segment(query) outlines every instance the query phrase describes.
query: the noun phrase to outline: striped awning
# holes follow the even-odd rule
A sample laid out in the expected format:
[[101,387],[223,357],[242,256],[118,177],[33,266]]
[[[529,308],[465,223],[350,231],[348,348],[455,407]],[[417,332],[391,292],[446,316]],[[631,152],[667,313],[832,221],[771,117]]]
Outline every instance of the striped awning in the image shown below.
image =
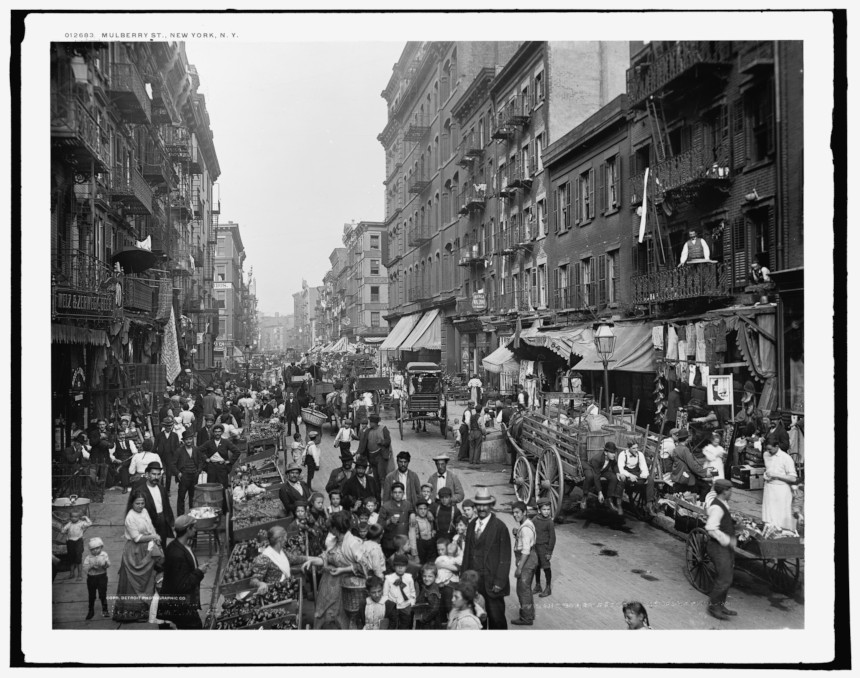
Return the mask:
[[104,330],[85,328],[71,325],[59,324],[51,324],[52,338],[52,343],[57,344],[72,344],[87,345],[109,347],[110,343],[107,334]]
[[419,313],[414,314],[401,317],[380,346],[378,350],[397,350],[403,342],[409,335],[419,320],[423,316]]
[[436,350],[441,350],[441,322],[438,309],[434,309],[424,314],[415,327],[399,348],[403,351],[416,351],[421,349]]

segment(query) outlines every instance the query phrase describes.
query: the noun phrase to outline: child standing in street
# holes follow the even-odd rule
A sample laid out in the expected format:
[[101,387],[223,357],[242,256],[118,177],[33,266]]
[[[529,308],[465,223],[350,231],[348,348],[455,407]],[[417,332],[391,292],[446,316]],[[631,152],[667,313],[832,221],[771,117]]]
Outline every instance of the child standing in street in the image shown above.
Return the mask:
[[435,565],[429,562],[423,565],[421,572],[421,584],[420,591],[417,596],[413,612],[416,629],[427,630],[441,629],[443,611],[442,596],[439,588],[435,581],[437,574]]
[[428,502],[422,498],[416,501],[416,507],[417,513],[414,517],[414,524],[409,527],[409,536],[411,551],[417,555],[420,564],[423,565],[434,560],[435,556],[436,546],[434,538],[436,533],[434,517],[428,512]]
[[106,601],[108,578],[107,572],[110,566],[108,554],[104,551],[102,538],[95,537],[90,539],[88,543],[89,553],[83,561],[83,569],[87,576],[88,602],[88,613],[85,620],[91,620],[94,616],[94,606],[97,593],[101,601],[102,607],[102,616],[107,619],[110,615]]
[[68,559],[71,566],[70,571],[69,580],[76,578],[78,582],[82,580],[81,567],[83,552],[83,538],[85,530],[93,524],[87,516],[82,516],[81,510],[73,510],[70,514],[70,521],[62,527],[61,533],[66,535],[66,542]]
[[414,580],[411,574],[407,573],[409,561],[406,555],[401,553],[397,553],[391,558],[394,572],[386,576],[383,591],[383,598],[393,604],[390,615],[391,623],[390,629],[407,630],[411,628],[412,616],[412,607],[416,601],[416,592]]
[[[551,559],[556,539],[554,524],[551,514],[551,502],[547,499],[538,500],[539,514],[532,519],[536,535],[535,549],[538,557],[538,565],[535,571],[535,582],[534,593],[542,597],[548,597],[552,594],[551,586],[552,578]],[[546,578],[546,588],[542,589],[540,571],[543,570]]]

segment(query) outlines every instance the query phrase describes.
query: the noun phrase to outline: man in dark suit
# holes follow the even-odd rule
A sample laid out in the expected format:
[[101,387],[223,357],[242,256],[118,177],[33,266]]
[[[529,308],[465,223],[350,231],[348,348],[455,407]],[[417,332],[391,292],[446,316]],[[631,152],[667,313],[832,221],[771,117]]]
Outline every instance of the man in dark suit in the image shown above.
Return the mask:
[[344,497],[349,497],[353,503],[357,500],[363,501],[368,497],[373,496],[379,503],[380,499],[380,491],[379,486],[375,478],[366,475],[369,463],[365,457],[358,457],[355,462],[355,474],[344,483],[342,492]]
[[284,403],[285,406],[284,413],[288,436],[292,436],[292,427],[294,423],[298,432],[299,428],[298,419],[301,415],[301,405],[291,389],[288,393]]
[[218,408],[218,399],[214,392],[214,387],[209,386],[206,390],[206,394],[203,398],[203,411],[204,415],[210,415],[215,416]]
[[202,629],[202,623],[198,611],[200,607],[200,585],[210,564],[205,562],[200,568],[195,555],[187,543],[196,535],[196,519],[187,515],[180,515],[175,522],[176,538],[164,549],[163,578],[158,606],[158,617],[174,624],[177,629]]
[[341,454],[342,466],[332,471],[325,487],[326,492],[330,493],[335,490],[340,490],[342,493],[343,485],[348,480],[354,475],[353,466],[354,461],[353,456],[350,452],[344,450]]
[[185,496],[188,495],[189,507],[193,506],[195,488],[199,474],[206,468],[207,460],[194,444],[195,435],[193,431],[189,429],[183,433],[183,447],[177,451],[175,459],[175,467],[178,490],[176,515],[180,516],[185,513]]
[[511,545],[510,534],[504,523],[491,512],[491,507],[495,502],[487,487],[479,487],[474,501],[478,514],[476,519],[470,523],[466,534],[462,570],[475,570],[479,575],[478,590],[485,598],[488,629],[507,629],[507,621],[505,613],[505,597],[510,595]]
[[312,491],[308,484],[300,480],[300,476],[302,467],[292,461],[286,468],[286,481],[279,490],[279,497],[283,505],[288,516],[295,517],[295,508],[298,501],[309,503],[310,496]]
[[711,477],[710,470],[703,467],[693,455],[686,443],[690,433],[685,429],[680,429],[675,436],[677,442],[672,454],[673,462],[671,478],[675,492],[693,491],[698,492],[699,501],[703,501],[711,488]]
[[165,488],[160,482],[164,469],[159,462],[152,462],[147,466],[145,476],[133,486],[132,490],[129,494],[126,510],[126,514],[131,510],[135,495],[138,491],[143,495],[146,510],[149,515],[155,529],[161,539],[162,547],[167,544],[168,539],[173,536],[174,515],[169,503],[169,496]]
[[214,415],[204,415],[203,420],[204,424],[201,426],[196,435],[196,443],[198,448],[200,448],[212,438],[212,428],[214,424]]
[[222,439],[224,428],[222,424],[215,424],[212,428],[212,439],[201,447],[200,451],[207,460],[207,465],[206,469],[208,482],[219,483],[226,488],[229,484],[228,475],[231,467],[240,454],[238,449],[231,441]]
[[174,432],[174,420],[168,416],[161,419],[162,429],[155,437],[153,451],[160,457],[165,473],[163,481],[168,494],[170,490],[172,478],[175,474],[174,461],[175,455],[181,446],[181,442],[177,433]]
[[583,486],[583,497],[580,503],[580,508],[585,510],[588,493],[596,488],[599,502],[604,502],[604,498],[601,481],[604,478],[607,482],[607,490],[612,507],[620,513],[620,503],[616,500],[619,471],[617,465],[617,446],[613,441],[607,441],[604,446],[604,450],[597,453],[584,467],[585,476]]
[[370,425],[361,432],[357,454],[361,456],[366,456],[372,467],[373,472],[378,484],[381,484],[387,474],[388,465],[391,455],[391,439],[389,430],[385,426],[379,427],[380,418],[379,414],[371,414],[368,419]]
[[382,484],[382,498],[383,502],[387,501],[391,498],[391,487],[393,483],[400,482],[405,488],[405,500],[409,502],[412,507],[415,507],[417,501],[421,496],[421,482],[418,475],[413,471],[409,470],[409,464],[411,460],[411,456],[409,452],[404,450],[398,453],[396,458],[397,468],[386,476]]

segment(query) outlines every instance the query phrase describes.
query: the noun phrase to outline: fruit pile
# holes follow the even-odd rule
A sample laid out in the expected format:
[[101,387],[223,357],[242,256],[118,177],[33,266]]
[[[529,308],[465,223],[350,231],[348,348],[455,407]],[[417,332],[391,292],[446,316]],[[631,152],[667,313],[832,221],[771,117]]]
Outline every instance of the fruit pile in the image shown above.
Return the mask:
[[293,619],[296,615],[288,612],[284,604],[297,599],[300,594],[299,587],[299,580],[295,578],[290,578],[283,582],[269,586],[268,591],[262,595],[253,594],[243,600],[236,598],[225,598],[222,604],[220,615],[216,618],[214,629],[219,630],[231,630],[251,628],[258,628],[264,625],[271,627],[275,621],[278,628],[297,628],[297,620]]
[[249,435],[249,442],[253,447],[253,442],[278,437],[283,427],[277,419],[266,422],[252,422],[251,427],[251,431]]
[[235,528],[246,527],[255,523],[264,522],[275,519],[285,517],[285,511],[282,503],[277,496],[266,494],[259,494],[243,503],[234,505],[234,520],[241,519],[250,519],[246,525],[233,524]]

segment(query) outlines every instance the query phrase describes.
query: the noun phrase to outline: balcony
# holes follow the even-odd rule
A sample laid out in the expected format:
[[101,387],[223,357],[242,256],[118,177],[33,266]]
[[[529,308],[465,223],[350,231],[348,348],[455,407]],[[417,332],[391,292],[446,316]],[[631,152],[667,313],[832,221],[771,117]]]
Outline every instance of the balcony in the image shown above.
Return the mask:
[[481,158],[484,152],[479,142],[474,136],[470,136],[459,145],[458,149],[456,162],[459,166],[467,168],[471,166],[472,162]]
[[462,215],[466,215],[476,211],[484,211],[486,204],[486,184],[468,184],[461,192],[459,198],[459,208],[458,213]]
[[410,247],[419,247],[425,244],[431,240],[430,227],[426,222],[422,221],[421,223],[414,224],[408,229],[407,238],[407,245]]
[[528,223],[515,222],[506,230],[506,234],[508,241],[506,249],[510,249],[515,251],[531,247],[533,243],[532,233]]
[[187,220],[193,218],[193,210],[190,197],[182,192],[178,191],[172,191],[170,197],[170,210],[172,214],[176,216],[181,220]]
[[201,153],[198,145],[193,141],[192,141],[188,163],[188,169],[191,174],[201,174],[203,171],[203,166],[201,160]]
[[114,104],[128,122],[143,124],[151,122],[151,102],[146,90],[144,81],[135,65],[126,63],[112,63],[111,68],[111,76],[107,90]]
[[413,120],[407,127],[403,137],[405,141],[417,142],[421,141],[428,132],[430,128],[430,117],[424,116]]
[[685,265],[679,268],[666,270],[632,277],[632,291],[633,303],[662,303],[690,299],[729,296],[731,285],[730,277],[723,263]]
[[68,96],[53,96],[51,103],[51,133],[52,143],[62,151],[68,161],[75,166],[77,172],[89,174],[92,166],[93,174],[105,171],[110,166],[110,140],[106,133],[81,100],[74,96]]
[[522,189],[527,192],[531,190],[534,172],[534,160],[527,166],[520,163],[516,163],[510,166],[507,177],[508,181],[507,185],[509,189]]
[[511,167],[505,165],[500,168],[497,173],[497,183],[498,187],[497,196],[503,198],[511,197],[515,195],[515,188],[510,183]]
[[158,73],[151,84],[153,97],[152,100],[152,121],[156,124],[167,124],[171,125],[180,123],[182,119],[177,108],[173,95],[162,74]]
[[153,314],[157,308],[158,292],[158,281],[149,279],[126,276],[123,280],[123,309],[149,315]]
[[529,311],[535,309],[531,302],[531,296],[528,288],[524,289],[511,291],[498,295],[498,305],[499,311],[503,313],[508,312]]
[[431,183],[428,177],[423,173],[416,173],[410,177],[408,185],[408,191],[412,194],[421,194]]
[[521,94],[516,96],[509,102],[505,108],[505,118],[508,124],[523,128],[529,124],[531,116],[531,105],[532,103],[530,98]]
[[[684,84],[701,78],[707,74],[721,73],[732,66],[732,50],[730,42],[710,41],[679,41],[670,43],[651,43],[648,47],[649,52],[645,59],[627,70],[627,93],[631,107],[642,107],[648,98],[664,90],[670,85],[675,89],[680,91]],[[665,46],[661,53],[655,52],[655,47]]]
[[461,248],[459,257],[458,258],[458,266],[485,265],[485,260],[479,244],[472,244]]
[[189,162],[191,159],[191,139],[189,134],[184,128],[178,127],[170,127],[165,136],[165,147],[171,160],[178,162]]
[[113,276],[112,268],[105,262],[81,250],[68,249],[57,252],[52,268],[55,282],[65,289],[83,292],[96,292],[104,288],[104,284]]
[[773,42],[759,42],[741,51],[739,55],[739,71],[745,75],[754,75],[759,72],[772,72],[774,65],[774,47]]
[[147,153],[142,164],[142,172],[143,176],[147,181],[156,186],[172,186],[174,179],[174,174],[172,166],[161,148],[156,148]]
[[[656,202],[661,202],[667,196],[689,201],[694,199],[702,192],[709,189],[724,190],[729,186],[731,179],[729,144],[727,138],[723,143],[708,149],[698,146],[656,164],[652,169],[649,180],[649,193]],[[634,192],[632,199],[636,205],[641,203],[640,191],[644,180],[644,172],[630,177]]]
[[153,214],[152,201],[152,190],[141,174],[136,169],[130,168],[127,177],[113,175],[109,192],[112,202],[121,204],[126,214],[133,215],[149,215]]

